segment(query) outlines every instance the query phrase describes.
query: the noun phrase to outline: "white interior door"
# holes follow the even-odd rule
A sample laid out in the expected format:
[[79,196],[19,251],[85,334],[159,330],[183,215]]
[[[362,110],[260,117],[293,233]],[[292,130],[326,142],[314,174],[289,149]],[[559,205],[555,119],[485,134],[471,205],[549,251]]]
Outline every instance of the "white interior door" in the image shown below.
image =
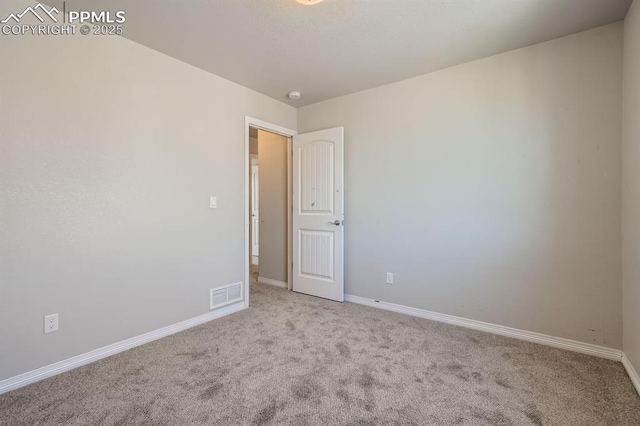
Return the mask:
[[343,158],[344,140],[342,127],[293,136],[293,195],[292,199],[293,257],[293,290],[299,292],[334,300],[344,302],[344,239]]
[[251,257],[259,257],[259,168],[258,159],[252,158],[251,161],[251,238]]

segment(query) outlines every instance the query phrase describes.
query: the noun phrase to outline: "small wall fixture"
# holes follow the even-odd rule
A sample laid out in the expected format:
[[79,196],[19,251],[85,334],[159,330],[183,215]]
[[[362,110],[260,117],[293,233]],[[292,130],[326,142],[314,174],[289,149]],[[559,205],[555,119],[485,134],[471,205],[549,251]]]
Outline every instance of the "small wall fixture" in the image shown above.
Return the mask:
[[319,3],[323,1],[324,0],[296,0],[298,3],[306,5],[314,5]]
[[297,91],[292,91],[287,94],[288,98],[292,100],[297,100],[301,98],[301,93]]

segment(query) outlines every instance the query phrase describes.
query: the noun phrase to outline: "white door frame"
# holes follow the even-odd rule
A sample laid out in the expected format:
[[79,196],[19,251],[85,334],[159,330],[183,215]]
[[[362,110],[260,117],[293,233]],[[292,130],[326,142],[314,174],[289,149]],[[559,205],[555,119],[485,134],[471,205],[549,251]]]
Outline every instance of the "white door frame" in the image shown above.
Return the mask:
[[247,116],[245,116],[245,134],[243,166],[244,178],[244,205],[245,241],[245,259],[244,263],[245,267],[244,290],[245,308],[249,307],[250,260],[250,242],[249,237],[250,229],[249,200],[250,194],[249,188],[250,156],[249,140],[250,136],[249,132],[251,127],[282,135],[288,138],[287,149],[287,187],[287,214],[288,228],[287,232],[288,248],[288,272],[287,276],[288,284],[288,288],[292,289],[292,250],[291,209],[292,184],[291,177],[291,171],[292,149],[291,138],[299,133],[297,131],[289,129]]

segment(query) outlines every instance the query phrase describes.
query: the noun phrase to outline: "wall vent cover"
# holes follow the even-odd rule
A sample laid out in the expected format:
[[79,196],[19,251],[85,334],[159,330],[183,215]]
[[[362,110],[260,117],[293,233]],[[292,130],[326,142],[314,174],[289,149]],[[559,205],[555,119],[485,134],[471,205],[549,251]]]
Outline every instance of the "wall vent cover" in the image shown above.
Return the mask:
[[230,303],[242,300],[242,283],[237,283],[235,284],[229,285],[227,291],[228,303]]
[[240,282],[217,288],[213,289],[210,289],[210,310],[241,301],[242,299],[242,291],[243,283]]

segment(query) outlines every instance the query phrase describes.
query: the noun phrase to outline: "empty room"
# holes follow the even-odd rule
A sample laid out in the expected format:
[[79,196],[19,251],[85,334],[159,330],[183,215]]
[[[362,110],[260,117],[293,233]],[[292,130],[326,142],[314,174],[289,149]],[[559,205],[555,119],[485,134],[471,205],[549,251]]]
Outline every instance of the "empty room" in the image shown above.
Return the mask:
[[640,0],[44,0],[2,0],[0,10],[0,425],[640,425]]

